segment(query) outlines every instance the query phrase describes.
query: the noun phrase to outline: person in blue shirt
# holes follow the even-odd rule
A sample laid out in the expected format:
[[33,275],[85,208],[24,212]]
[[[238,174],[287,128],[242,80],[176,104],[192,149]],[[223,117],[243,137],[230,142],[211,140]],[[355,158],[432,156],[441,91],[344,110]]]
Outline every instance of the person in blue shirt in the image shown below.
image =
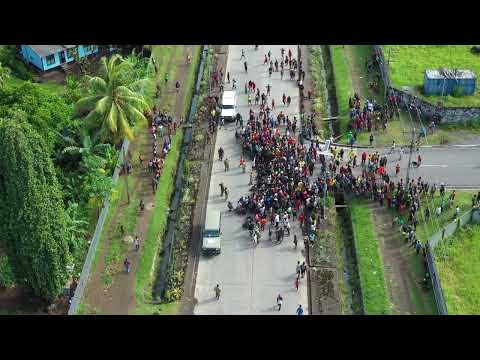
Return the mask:
[[300,304],[296,311],[296,314],[299,315],[303,315],[304,312],[301,304]]

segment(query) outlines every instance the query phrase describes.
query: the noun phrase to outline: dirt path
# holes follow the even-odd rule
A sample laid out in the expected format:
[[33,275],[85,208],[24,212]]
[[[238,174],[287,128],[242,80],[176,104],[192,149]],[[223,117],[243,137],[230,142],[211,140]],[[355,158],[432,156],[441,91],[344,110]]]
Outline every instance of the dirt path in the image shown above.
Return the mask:
[[432,302],[432,294],[422,289],[421,282],[421,258],[415,254],[414,250],[406,243],[400,232],[396,229],[392,229],[392,216],[386,208],[382,207],[377,203],[372,202],[368,204],[372,212],[377,236],[380,241],[380,246],[388,290],[393,307],[392,313],[398,315],[406,315],[435,314],[434,304]]
[[[129,314],[135,309],[136,301],[135,297],[136,275],[139,261],[142,255],[143,244],[153,212],[152,205],[154,201],[154,195],[151,188],[151,175],[144,169],[139,169],[140,173],[135,190],[139,192],[146,205],[145,213],[140,218],[132,235],[137,234],[140,240],[141,250],[136,253],[131,244],[126,257],[131,261],[132,271],[128,275],[123,272],[120,263],[119,270],[113,277],[111,287],[105,292],[102,276],[105,270],[105,261],[111,242],[110,235],[108,244],[104,247],[97,272],[89,285],[92,293],[86,295],[88,305],[102,314]],[[179,81],[182,85],[186,78],[189,67],[185,64],[186,50],[192,52],[192,46],[185,46],[182,50],[182,55],[178,61],[174,53],[168,60],[167,71],[171,68],[172,64],[176,62],[176,72],[175,79],[169,82],[167,90],[163,91],[158,103],[160,108],[168,101],[171,96],[175,96],[174,117],[178,119],[184,115],[183,113],[186,90],[183,86],[179,95],[175,94],[175,82]],[[151,151],[150,137],[147,129],[138,138],[135,144],[142,144],[141,153],[148,155]],[[114,229],[120,215],[127,205],[120,206],[111,222],[109,233]],[[163,142],[159,139],[157,143],[161,146]],[[133,163],[138,163],[137,159],[133,159]]]

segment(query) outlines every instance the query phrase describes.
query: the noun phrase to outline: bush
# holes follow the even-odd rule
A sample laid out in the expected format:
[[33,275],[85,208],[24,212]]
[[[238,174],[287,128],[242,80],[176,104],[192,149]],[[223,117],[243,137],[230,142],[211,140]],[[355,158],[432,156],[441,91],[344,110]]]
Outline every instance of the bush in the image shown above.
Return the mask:
[[5,66],[9,67],[11,70],[13,75],[23,80],[33,80],[32,74],[27,65],[17,57],[17,50],[15,45],[4,45],[0,50],[0,62]]
[[14,286],[15,284],[15,277],[9,261],[8,257],[4,256],[0,256],[0,287],[4,287],[9,288]]

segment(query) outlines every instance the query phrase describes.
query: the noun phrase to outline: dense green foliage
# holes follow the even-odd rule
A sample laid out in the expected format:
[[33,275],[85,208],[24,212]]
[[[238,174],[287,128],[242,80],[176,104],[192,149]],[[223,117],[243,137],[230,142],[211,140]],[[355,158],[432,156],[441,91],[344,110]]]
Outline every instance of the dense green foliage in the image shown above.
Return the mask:
[[384,275],[384,270],[380,254],[379,244],[373,228],[373,221],[371,212],[366,203],[361,201],[356,200],[351,203],[351,215],[353,228],[355,248],[357,255],[357,263],[360,280],[364,310],[364,313],[368,315],[375,315],[390,314],[391,310],[386,287]]
[[73,113],[72,106],[66,103],[64,99],[60,96],[55,96],[36,84],[27,82],[18,87],[4,87],[0,88],[0,118],[4,118],[14,120],[22,119],[32,125],[46,143],[49,154],[54,146],[56,139],[56,132],[68,123]]
[[23,80],[32,80],[32,75],[27,66],[17,55],[17,45],[4,45],[0,47],[0,63],[9,68],[12,74],[17,77]]
[[60,189],[48,150],[42,138],[27,124],[4,120],[0,124],[0,185],[0,233],[6,246],[16,280],[20,283],[24,282],[33,289],[36,294],[47,299],[52,300],[61,293],[68,277],[67,266],[70,260],[67,239],[66,217]]
[[0,255],[0,287],[11,287],[15,285],[15,276],[14,274],[8,257],[4,255]]
[[436,263],[443,291],[449,314],[466,315],[472,315],[479,314],[480,310],[480,225],[468,225],[459,229],[455,234],[439,243],[435,248]]

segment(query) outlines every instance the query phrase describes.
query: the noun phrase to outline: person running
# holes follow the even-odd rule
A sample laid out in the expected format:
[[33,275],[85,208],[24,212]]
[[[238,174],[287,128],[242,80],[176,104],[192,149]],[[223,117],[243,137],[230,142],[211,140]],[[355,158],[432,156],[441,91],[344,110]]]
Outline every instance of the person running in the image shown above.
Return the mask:
[[417,158],[417,167],[420,167],[422,160],[422,158],[420,154],[419,154]]
[[282,298],[281,294],[278,294],[276,301],[277,302],[278,310],[279,312],[281,309],[283,301],[283,296]]
[[287,98],[285,93],[283,93],[282,97],[282,101],[285,107],[286,104],[286,98]]
[[246,59],[244,51],[244,49],[241,49],[241,56],[240,60],[245,59]]
[[298,242],[297,237],[296,233],[295,235],[294,233],[294,238],[293,240],[294,244],[294,248],[297,249]]
[[223,182],[223,181],[219,184],[220,188],[221,194],[220,196],[222,197],[224,196],[225,186]]
[[270,84],[267,84],[266,89],[267,87],[267,96],[270,96],[271,86]]
[[225,172],[229,171],[229,162],[228,158],[225,158],[224,162]]
[[398,162],[396,165],[395,172],[395,173],[397,177],[400,171],[400,166]]
[[268,63],[267,54],[266,56],[265,54],[264,63],[262,64],[267,65]]
[[248,68],[246,60],[244,63],[245,72],[248,73]]
[[300,279],[298,275],[295,280],[294,286],[295,286],[297,292],[299,288],[299,280],[300,282],[299,278]]
[[274,110],[275,108],[275,101],[272,97],[272,104],[271,102],[272,105],[271,110]]
[[289,107],[291,103],[291,98],[289,95],[287,98],[287,107]]
[[227,83],[230,83],[230,75],[228,71],[227,74]]
[[180,82],[178,81],[176,81],[176,86],[175,84],[177,95],[179,93],[180,89]]
[[301,304],[300,304],[296,311],[296,313],[297,315],[302,316],[304,313],[304,311]]
[[281,72],[280,70],[281,80],[283,80],[284,71],[282,66]]
[[219,286],[219,284],[217,284],[214,289],[215,295],[216,300],[219,300],[221,292],[221,290]]
[[374,138],[373,134],[370,134],[369,140],[370,146],[372,146],[374,139]]
[[225,196],[225,200],[228,201],[228,199],[229,191],[227,187],[225,187],[224,192]]
[[164,79],[165,83],[167,83],[169,79],[169,74],[167,73],[169,72],[165,73]]
[[223,148],[221,146],[218,150],[218,152],[219,160],[221,161],[223,160],[224,152]]
[[301,266],[300,261],[298,261],[296,267],[296,274],[298,278],[301,274]]

